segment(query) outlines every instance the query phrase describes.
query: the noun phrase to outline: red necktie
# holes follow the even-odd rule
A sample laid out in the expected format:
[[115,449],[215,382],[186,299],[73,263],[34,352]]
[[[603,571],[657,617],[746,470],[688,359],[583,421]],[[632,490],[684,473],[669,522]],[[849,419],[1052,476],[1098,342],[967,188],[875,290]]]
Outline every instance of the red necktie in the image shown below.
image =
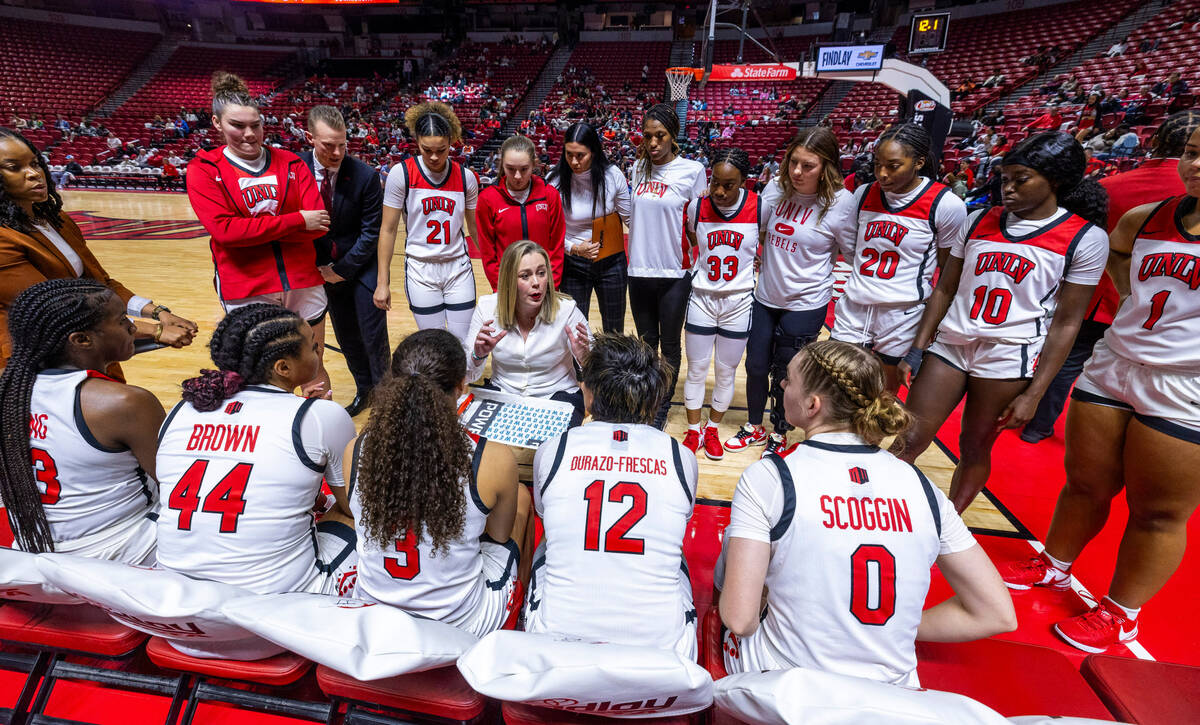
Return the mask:
[[323,176],[319,191],[324,203],[327,212],[332,212],[332,195],[331,172],[326,169]]

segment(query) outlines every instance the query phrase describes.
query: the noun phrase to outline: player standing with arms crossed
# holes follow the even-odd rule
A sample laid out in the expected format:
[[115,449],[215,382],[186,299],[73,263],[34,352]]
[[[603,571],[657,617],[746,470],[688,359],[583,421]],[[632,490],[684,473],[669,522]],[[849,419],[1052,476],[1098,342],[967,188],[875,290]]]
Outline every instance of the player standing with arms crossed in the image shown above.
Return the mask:
[[[965,242],[955,244],[924,312],[913,346],[926,351],[920,374],[914,379],[906,403],[918,420],[898,455],[911,462],[925,450],[950,413],[966,395],[960,438],[960,459],[953,476],[950,497],[961,514],[986,484],[991,468],[991,449],[1001,429],[1020,427],[1031,418],[1044,391],[1057,372],[1072,345],[1094,289],[1103,272],[1109,244],[1103,228],[1108,198],[1098,183],[1083,178],[1086,160],[1079,142],[1062,132],[1045,132],[1026,139],[1002,160],[1003,206],[976,213],[969,219]],[[902,361],[898,372],[906,378],[908,365]]]
[[[967,206],[944,185],[926,177],[935,164],[929,133],[919,124],[908,123],[891,127],[879,137],[874,153],[875,181],[856,189],[857,229],[850,276],[836,308],[832,338],[871,349],[881,361],[889,390],[899,390],[898,362],[910,353],[925,300],[931,295],[934,270],[944,264],[954,243],[961,243],[966,230]],[[908,363],[919,365],[919,350]]]
[[[698,252],[696,269],[693,276],[685,326],[685,338],[688,366],[684,389],[688,429],[682,444],[694,453],[702,443],[708,459],[721,460],[724,453],[717,426],[732,401],[736,369],[742,358],[749,335],[755,276],[754,267],[759,244],[761,209],[758,195],[743,188],[750,166],[749,156],[740,148],[716,150],[711,161],[712,176],[707,197],[692,199],[685,209],[685,230],[692,248]],[[708,422],[701,433],[700,419],[710,361],[715,351],[715,380]]]
[[442,103],[428,102],[409,108],[405,115],[407,128],[417,144],[418,155],[405,159],[388,173],[385,185],[382,220],[378,251],[378,278],[374,299],[376,307],[391,309],[390,272],[399,223],[403,216],[405,224],[405,293],[418,329],[445,328],[461,340],[465,340],[476,300],[475,279],[464,235],[464,226],[472,237],[476,236],[475,210],[479,191],[478,180],[474,172],[449,159],[450,147],[462,139],[461,123],[450,107]]
[[1060,494],[1043,553],[1028,561],[1001,568],[1006,582],[1013,590],[1039,586],[1069,588],[1071,564],[1106,524],[1112,499],[1124,488],[1130,509],[1108,594],[1091,611],[1055,624],[1054,630],[1071,645],[1092,653],[1136,638],[1138,611],[1165,585],[1180,564],[1187,545],[1187,523],[1200,501],[1195,472],[1200,468],[1200,300],[1196,281],[1200,276],[1200,133],[1197,129],[1189,138],[1177,166],[1187,194],[1135,208],[1122,217],[1112,236],[1109,269],[1123,302],[1076,384],[1066,426],[1066,484]]

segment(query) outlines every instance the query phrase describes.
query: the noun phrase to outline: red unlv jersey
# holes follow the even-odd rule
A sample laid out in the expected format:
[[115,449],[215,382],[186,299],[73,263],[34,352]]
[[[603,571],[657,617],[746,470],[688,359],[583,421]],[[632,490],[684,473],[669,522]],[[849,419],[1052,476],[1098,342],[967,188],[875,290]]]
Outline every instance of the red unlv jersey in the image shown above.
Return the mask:
[[297,155],[283,149],[265,148],[266,166],[256,172],[228,158],[222,148],[199,152],[189,165],[187,193],[196,216],[211,235],[210,245],[216,270],[217,291],[222,300],[237,300],[254,296],[321,285],[324,281],[317,267],[313,241],[326,232],[308,230],[300,210],[322,210],[324,206],[310,169]]
[[1182,218],[1196,208],[1196,198],[1188,196],[1177,196],[1162,202],[1145,221],[1134,239],[1129,273],[1130,293],[1119,309],[1105,339],[1110,349],[1125,359],[1186,374],[1200,374],[1200,349],[1196,346],[1200,336],[1200,254],[1200,236],[1189,234],[1183,227]]
[[722,295],[753,290],[755,281],[754,261],[759,245],[760,206],[758,195],[750,191],[743,191],[740,203],[727,215],[717,208],[709,196],[691,200],[685,208],[686,225],[695,235],[699,250],[697,270],[693,278],[692,289]]
[[466,173],[472,173],[456,162],[451,161],[445,179],[438,185],[425,175],[416,157],[410,157],[399,166],[404,175],[407,189],[404,208],[406,236],[405,253],[407,257],[424,261],[445,261],[466,256],[467,251],[463,229],[466,209]]
[[952,344],[964,344],[979,339],[1016,344],[1032,343],[1044,337],[1055,312],[1059,290],[1064,281],[1094,286],[1102,274],[1108,250],[1107,234],[1091,223],[1062,209],[1045,219],[1032,221],[1016,218],[999,206],[976,216],[968,230],[965,242],[952,248],[952,255],[963,257],[963,267],[956,295],[938,330],[938,340]]

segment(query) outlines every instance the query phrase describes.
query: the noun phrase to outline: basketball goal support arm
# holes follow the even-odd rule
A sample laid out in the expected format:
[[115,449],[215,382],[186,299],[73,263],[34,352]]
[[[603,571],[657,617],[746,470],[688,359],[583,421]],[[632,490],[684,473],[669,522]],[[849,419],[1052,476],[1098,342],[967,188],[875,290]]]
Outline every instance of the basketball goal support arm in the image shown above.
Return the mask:
[[913,91],[918,91],[948,109],[950,105],[950,93],[947,87],[925,68],[892,58],[884,60],[881,69],[877,71],[841,71],[816,73],[816,77],[823,79],[883,83],[906,97]]

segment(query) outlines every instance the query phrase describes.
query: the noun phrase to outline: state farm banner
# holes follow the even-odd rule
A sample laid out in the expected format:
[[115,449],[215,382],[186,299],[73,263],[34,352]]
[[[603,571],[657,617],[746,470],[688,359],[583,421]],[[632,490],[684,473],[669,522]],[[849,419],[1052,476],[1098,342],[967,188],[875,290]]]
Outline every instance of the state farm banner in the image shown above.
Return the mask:
[[734,65],[713,65],[709,78],[709,82],[718,81],[736,82],[741,81],[792,81],[798,77],[799,69],[799,63],[766,63],[762,64]]

